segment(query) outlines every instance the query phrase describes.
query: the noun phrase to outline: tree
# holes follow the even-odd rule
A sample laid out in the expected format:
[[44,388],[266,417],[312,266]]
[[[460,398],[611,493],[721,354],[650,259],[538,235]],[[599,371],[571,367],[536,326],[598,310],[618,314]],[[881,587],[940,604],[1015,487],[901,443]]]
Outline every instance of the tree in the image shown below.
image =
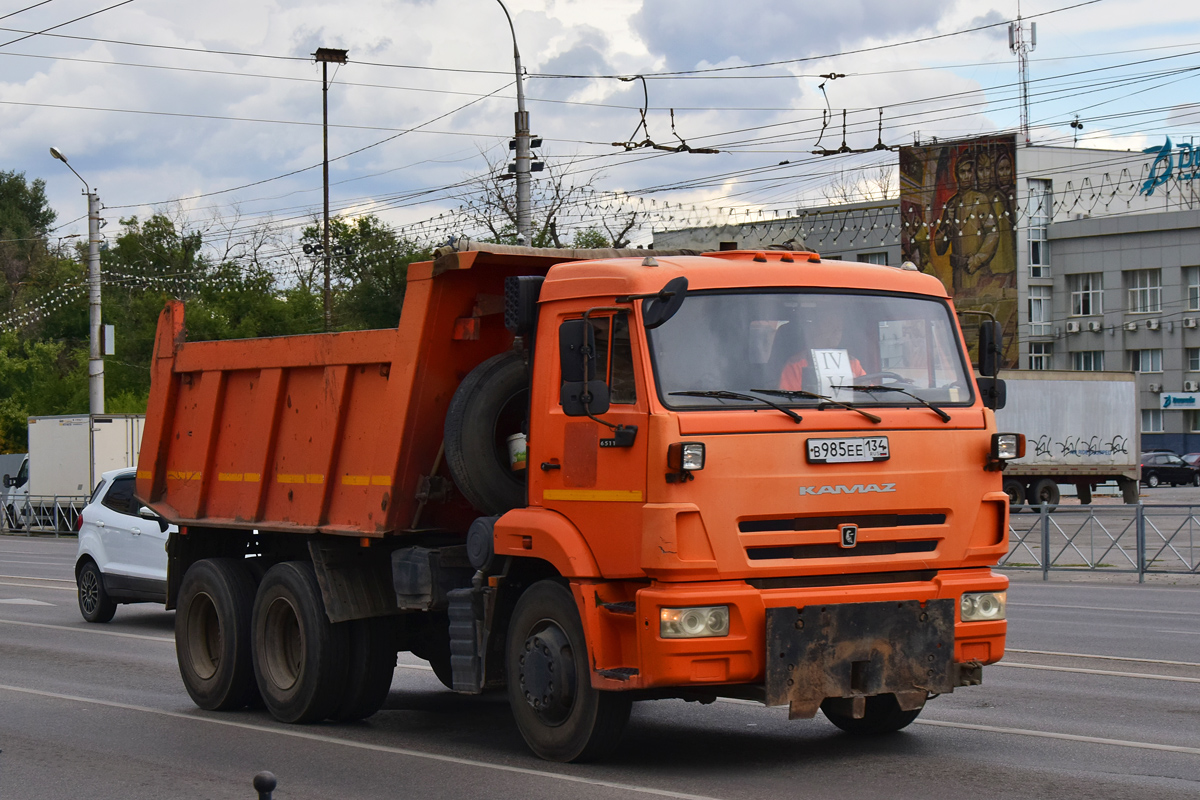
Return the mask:
[[827,201],[834,204],[842,204],[858,202],[895,199],[896,177],[896,168],[889,164],[875,164],[852,169],[841,168],[835,173],[821,191]]

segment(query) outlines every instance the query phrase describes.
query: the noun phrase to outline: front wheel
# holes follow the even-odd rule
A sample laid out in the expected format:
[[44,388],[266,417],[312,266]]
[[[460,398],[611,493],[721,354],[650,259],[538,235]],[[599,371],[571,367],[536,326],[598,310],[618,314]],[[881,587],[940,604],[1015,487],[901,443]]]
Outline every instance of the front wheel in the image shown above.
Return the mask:
[[186,572],[179,591],[175,621],[175,636],[178,665],[186,689],[196,705],[206,710],[228,710],[240,708],[254,700],[254,685],[250,649],[251,613],[255,589],[252,575],[244,560],[227,558],[197,560]]
[[79,609],[85,621],[92,623],[107,623],[115,616],[116,604],[108,595],[104,588],[102,576],[95,562],[88,559],[79,571],[77,579]]
[[860,720],[831,708],[830,702],[824,702],[821,707],[824,714],[835,726],[848,733],[856,735],[878,735],[896,732],[906,727],[920,715],[921,709],[905,711],[900,708],[894,694],[885,694],[866,698],[865,714]]
[[1033,485],[1030,502],[1031,504],[1042,505],[1042,504],[1054,506],[1058,505],[1061,499],[1058,484],[1053,479],[1047,478],[1038,479]]
[[522,736],[536,755],[548,761],[577,762],[601,759],[616,747],[629,717],[632,703],[626,694],[600,691],[592,687],[584,633],[572,592],[557,581],[545,580],[533,585],[522,594],[516,606],[509,629],[506,656],[510,706]]
[[1150,473],[1146,478],[1146,482],[1147,486],[1151,488],[1155,488],[1160,485],[1160,481],[1159,476],[1155,473]]
[[1026,501],[1026,492],[1025,485],[1020,481],[1014,478],[1006,478],[1003,482],[1003,489],[1009,495],[1011,507],[1018,508],[1024,505]]

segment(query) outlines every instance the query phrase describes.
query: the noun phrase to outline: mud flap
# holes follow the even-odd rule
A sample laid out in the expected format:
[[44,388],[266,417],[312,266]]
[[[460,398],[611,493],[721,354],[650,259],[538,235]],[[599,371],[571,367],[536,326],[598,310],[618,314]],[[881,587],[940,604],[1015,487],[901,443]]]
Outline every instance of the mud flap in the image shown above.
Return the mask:
[[895,694],[902,710],[920,709],[929,693],[949,693],[958,683],[958,669],[953,659],[955,603],[951,598],[925,601],[908,601],[806,606],[802,608],[771,608],[766,610],[766,705],[789,705],[789,719],[812,718],[825,699],[832,698],[852,716],[861,716],[866,697],[884,694]]

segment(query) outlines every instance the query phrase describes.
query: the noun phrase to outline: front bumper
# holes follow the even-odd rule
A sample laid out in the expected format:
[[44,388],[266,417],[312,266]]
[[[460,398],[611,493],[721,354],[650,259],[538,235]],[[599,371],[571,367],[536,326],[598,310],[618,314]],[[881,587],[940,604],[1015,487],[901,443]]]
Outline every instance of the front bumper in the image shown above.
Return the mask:
[[[603,600],[629,600],[629,596],[611,584],[576,587],[592,647],[593,686],[613,690],[681,688],[696,689],[724,684],[757,685],[765,688],[769,704],[789,704],[794,716],[814,712],[825,697],[867,696],[882,693],[919,692],[921,697],[979,681],[980,667],[1003,657],[1007,621],[959,622],[957,608],[962,592],[1006,590],[1008,579],[985,568],[941,571],[927,580],[802,588],[759,589],[746,582],[658,583],[637,589],[627,615],[606,612]],[[659,609],[727,604],[730,612],[730,633],[723,637],[666,640],[659,635]],[[889,605],[897,613],[881,614],[883,605]]]

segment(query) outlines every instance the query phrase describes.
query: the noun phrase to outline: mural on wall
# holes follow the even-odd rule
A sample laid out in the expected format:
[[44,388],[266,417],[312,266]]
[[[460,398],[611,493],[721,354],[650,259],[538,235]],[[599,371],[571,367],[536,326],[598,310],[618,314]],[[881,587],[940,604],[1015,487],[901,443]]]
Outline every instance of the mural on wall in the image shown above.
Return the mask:
[[[1001,136],[900,148],[900,205],[903,224],[901,240],[902,257],[940,279],[952,296],[957,309],[991,312],[1004,329],[1003,367],[1017,367],[1018,337],[1016,242],[1015,136]],[[962,323],[970,341],[976,326],[968,316]]]

